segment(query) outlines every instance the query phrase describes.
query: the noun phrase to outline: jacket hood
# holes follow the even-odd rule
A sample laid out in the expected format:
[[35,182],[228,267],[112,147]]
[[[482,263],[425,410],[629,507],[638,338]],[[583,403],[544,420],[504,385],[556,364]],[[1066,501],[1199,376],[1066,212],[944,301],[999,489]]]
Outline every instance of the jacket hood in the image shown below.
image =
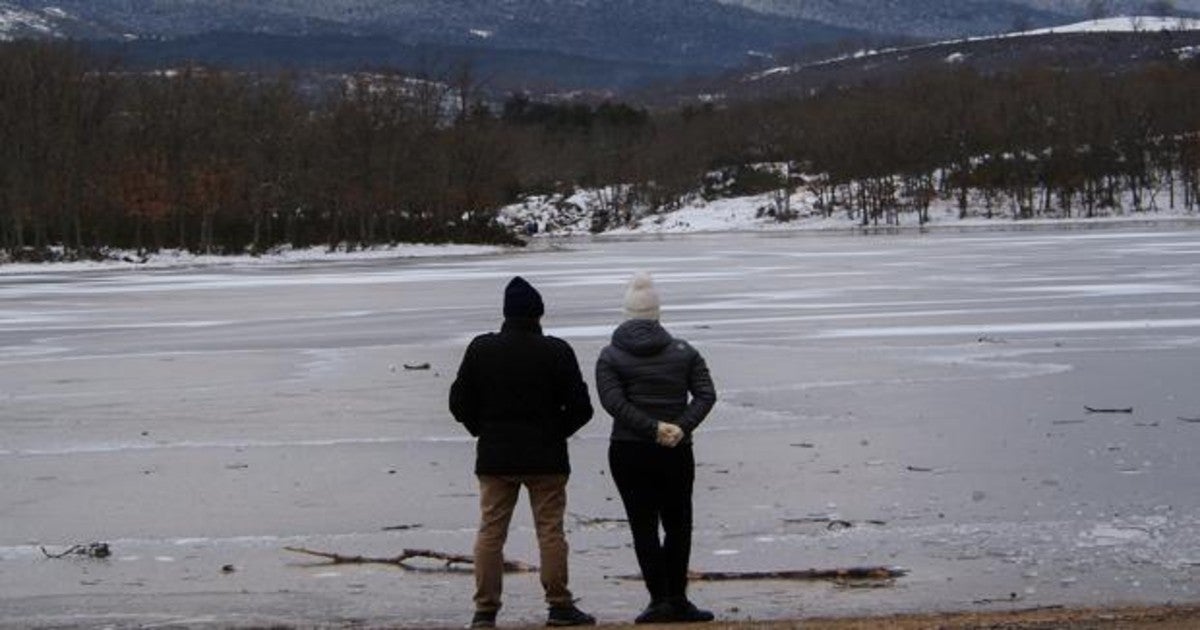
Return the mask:
[[658,321],[647,319],[630,319],[620,325],[614,332],[612,336],[612,344],[616,347],[637,356],[651,356],[659,353],[674,340]]

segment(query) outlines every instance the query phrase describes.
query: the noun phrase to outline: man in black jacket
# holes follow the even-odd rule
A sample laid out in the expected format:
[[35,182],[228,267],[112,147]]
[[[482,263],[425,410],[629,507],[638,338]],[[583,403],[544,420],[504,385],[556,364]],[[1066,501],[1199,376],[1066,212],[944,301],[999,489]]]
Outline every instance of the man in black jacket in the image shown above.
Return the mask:
[[527,488],[535,522],[540,553],[540,574],[549,610],[547,626],[593,625],[596,619],[576,608],[568,584],[568,548],[563,531],[569,463],[566,440],[590,420],[594,411],[573,350],[564,340],[542,334],[539,321],[545,310],[540,294],[525,280],[516,276],[505,288],[503,313],[505,318],[500,332],[480,335],[470,343],[450,391],[450,411],[477,440],[476,470],[480,485],[482,515],[475,545],[476,611],[470,627],[492,628],[501,605],[504,544],[521,485]]

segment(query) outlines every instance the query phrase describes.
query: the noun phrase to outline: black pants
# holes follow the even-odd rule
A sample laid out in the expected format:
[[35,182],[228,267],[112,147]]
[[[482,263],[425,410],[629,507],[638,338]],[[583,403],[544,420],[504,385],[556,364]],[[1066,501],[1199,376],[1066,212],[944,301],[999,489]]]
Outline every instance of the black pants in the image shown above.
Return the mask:
[[[628,442],[610,442],[609,461],[613,477],[623,501],[632,532],[636,556],[647,588],[653,601],[661,601],[686,597],[687,577],[691,544],[692,522],[692,496],[695,471],[694,457],[690,444],[667,449],[656,444]],[[660,543],[659,535],[660,523],[665,534]]]

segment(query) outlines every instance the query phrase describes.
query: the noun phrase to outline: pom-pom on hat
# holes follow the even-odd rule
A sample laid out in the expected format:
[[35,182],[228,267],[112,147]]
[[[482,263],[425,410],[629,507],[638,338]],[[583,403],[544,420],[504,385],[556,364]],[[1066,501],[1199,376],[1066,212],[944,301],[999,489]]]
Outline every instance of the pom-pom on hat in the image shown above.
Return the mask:
[[544,304],[540,293],[530,284],[520,276],[515,276],[506,287],[504,296],[503,313],[505,317],[529,318],[533,319],[540,318],[544,313]]
[[630,319],[641,319],[658,320],[660,316],[660,301],[658,293],[654,285],[652,277],[647,272],[637,272],[631,279],[626,292],[624,302],[624,315]]

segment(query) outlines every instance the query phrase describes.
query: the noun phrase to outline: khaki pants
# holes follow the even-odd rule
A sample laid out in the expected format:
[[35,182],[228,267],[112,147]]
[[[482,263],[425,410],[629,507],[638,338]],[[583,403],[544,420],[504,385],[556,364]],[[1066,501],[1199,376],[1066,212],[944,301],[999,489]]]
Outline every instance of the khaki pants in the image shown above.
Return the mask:
[[501,606],[503,567],[503,547],[507,537],[510,520],[522,485],[527,488],[535,524],[540,554],[540,577],[545,593],[546,602],[551,606],[567,606],[572,604],[574,598],[568,588],[568,548],[563,529],[563,521],[566,508],[566,491],[567,475],[522,475],[510,476],[478,475],[480,487],[481,520],[475,543],[474,573],[476,581],[475,607],[477,611],[497,611]]

